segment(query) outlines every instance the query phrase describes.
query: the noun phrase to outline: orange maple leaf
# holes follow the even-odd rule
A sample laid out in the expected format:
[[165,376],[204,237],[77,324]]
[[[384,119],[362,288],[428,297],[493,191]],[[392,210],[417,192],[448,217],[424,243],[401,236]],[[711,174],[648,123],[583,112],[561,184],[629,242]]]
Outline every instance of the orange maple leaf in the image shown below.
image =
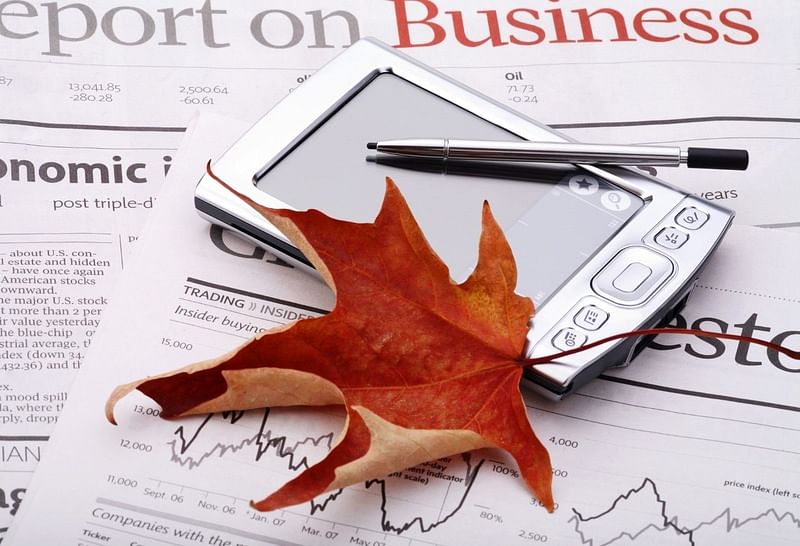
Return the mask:
[[112,423],[115,402],[136,388],[157,402],[166,418],[219,411],[281,406],[343,404],[346,410],[345,432],[326,457],[253,506],[260,510],[272,510],[307,501],[325,492],[386,475],[431,460],[479,448],[498,447],[512,454],[527,485],[549,511],[553,511],[552,472],[548,453],[531,428],[520,390],[524,343],[534,309],[530,299],[514,293],[517,272],[510,247],[485,202],[477,267],[463,284],[452,282],[447,268],[427,242],[397,187],[389,178],[383,205],[374,223],[362,224],[333,219],[316,210],[303,212],[269,209],[241,196],[282,231],[309,259],[336,294],[336,307],[326,316],[304,320],[264,333],[222,357],[117,387],[108,401],[105,413]]

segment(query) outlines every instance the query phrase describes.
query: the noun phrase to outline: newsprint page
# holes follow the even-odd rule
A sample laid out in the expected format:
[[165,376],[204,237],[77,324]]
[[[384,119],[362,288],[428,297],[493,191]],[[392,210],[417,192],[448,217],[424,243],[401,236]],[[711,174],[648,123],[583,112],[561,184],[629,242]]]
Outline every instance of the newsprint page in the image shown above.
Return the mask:
[[[0,416],[0,540],[22,506],[35,468],[47,455],[48,441],[88,351],[119,276],[135,262],[137,241],[148,216],[160,206],[161,192],[191,119],[199,112],[226,117],[218,131],[217,154],[268,109],[360,37],[373,36],[506,105],[582,141],[748,148],[751,168],[740,173],[659,169],[653,173],[737,211],[737,224],[773,228],[741,239],[784,252],[762,258],[796,267],[791,232],[800,232],[800,186],[785,165],[796,155],[800,133],[800,4],[792,0],[661,2],[575,0],[519,1],[373,0],[351,1],[205,0],[44,2],[0,1]],[[522,532],[514,541],[600,544],[635,539],[633,530],[601,537],[586,530],[609,517],[597,515],[642,491],[664,507],[663,487],[642,470],[628,469],[639,480],[624,480],[612,470],[593,509],[580,508],[563,536],[511,525],[475,494],[482,479],[513,480],[512,468],[494,454],[450,463],[463,466],[432,471],[455,476],[461,471],[463,495],[436,499],[420,493],[413,502],[438,504],[441,513],[400,523],[385,514],[393,496],[376,485],[366,489],[384,515],[364,524],[388,535],[356,538],[372,545],[391,540],[441,542],[459,527],[477,543]],[[697,310],[698,326],[782,337],[791,345],[794,287],[757,282],[763,266],[741,287],[707,288],[710,300],[750,291],[777,305],[773,318],[742,302],[734,317]],[[735,357],[734,369],[780,371],[775,389],[764,397],[785,409],[767,417],[743,411],[744,421],[775,424],[791,445],[793,405],[780,394],[791,388],[797,370],[772,355],[751,356],[747,348],[675,341],[661,344],[669,349],[642,357],[721,353],[698,364]],[[291,288],[285,298],[302,306],[282,314],[323,312],[331,306],[330,296],[305,289],[300,274],[215,228],[200,223],[204,245],[222,255],[264,271],[283,271],[278,283]],[[713,501],[727,543],[750,543],[739,535],[750,521],[781,523],[778,536],[797,537],[797,498],[790,493],[775,507],[737,513]],[[354,543],[346,531],[333,537],[266,533],[262,543]],[[758,495],[755,476],[731,476],[733,495]],[[467,527],[447,520],[461,506],[484,506]],[[108,543],[73,531],[53,543]],[[797,482],[788,466],[753,455],[753,459]],[[620,449],[607,447],[605,455],[592,449],[581,458],[616,461]],[[137,306],[150,306],[158,286],[142,286]],[[591,388],[612,391],[594,398],[614,400],[620,383],[609,382]],[[553,450],[579,449],[559,431]],[[242,425],[237,416],[214,416],[222,428]],[[253,294],[273,293],[273,280],[250,286]],[[748,445],[763,445],[754,431],[739,430]],[[26,525],[36,527],[50,516],[31,512]],[[688,530],[713,517],[703,512],[694,523],[675,523]],[[150,483],[138,481],[134,494],[158,490]],[[664,508],[664,522],[690,516]],[[206,451],[229,441],[210,434]],[[185,431],[186,451],[200,430]],[[648,389],[639,391],[644,407],[655,394]],[[187,342],[164,336],[166,349]],[[693,427],[688,423],[669,433],[676,437]],[[501,494],[506,482],[486,482]],[[164,232],[161,243],[182,244]],[[572,505],[563,504],[559,514],[572,514]],[[152,537],[139,539],[142,544],[160,543]],[[694,541],[683,532],[674,540]]]
[[[482,450],[425,463],[360,485],[324,494],[307,503],[272,512],[258,512],[249,506],[325,455],[343,426],[343,413],[335,408],[232,411],[171,421],[160,420],[158,405],[136,392],[115,407],[116,427],[106,422],[103,405],[115,385],[223,354],[258,332],[296,318],[320,316],[332,307],[332,296],[316,278],[254,257],[253,249],[239,246],[239,257],[222,251],[208,240],[206,223],[190,207],[195,175],[219,149],[218,137],[234,123],[201,119],[192,134],[141,240],[134,263],[126,270],[69,400],[10,536],[11,544],[220,544],[443,545],[486,544],[796,544],[800,531],[800,472],[797,468],[800,419],[793,380],[798,362],[749,343],[731,343],[684,336],[663,336],[627,370],[613,370],[562,402],[549,402],[533,395],[526,397],[529,419],[552,455],[556,511],[549,515],[520,480],[514,462],[501,451]],[[696,293],[675,322],[715,331],[754,334],[784,344],[796,339],[800,289],[793,281],[800,271],[797,260],[780,261],[766,271],[764,265],[798,242],[795,235],[736,225],[699,281]]]

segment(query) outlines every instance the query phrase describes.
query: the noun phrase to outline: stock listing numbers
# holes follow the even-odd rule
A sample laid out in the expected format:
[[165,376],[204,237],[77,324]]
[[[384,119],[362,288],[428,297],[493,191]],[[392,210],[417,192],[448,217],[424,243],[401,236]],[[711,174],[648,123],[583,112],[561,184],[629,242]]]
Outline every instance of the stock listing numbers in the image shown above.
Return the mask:
[[228,95],[229,91],[227,85],[178,85],[178,101],[183,104],[188,105],[214,105],[218,99]]
[[522,70],[505,72],[503,78],[505,82],[505,89],[503,95],[507,101],[516,105],[531,105],[539,103],[539,98],[536,92],[536,88],[534,84],[526,81],[524,73]]
[[122,91],[121,84],[114,82],[97,82],[85,81],[83,82],[71,82],[67,83],[68,95],[69,100],[73,102],[90,103],[110,103],[114,101]]

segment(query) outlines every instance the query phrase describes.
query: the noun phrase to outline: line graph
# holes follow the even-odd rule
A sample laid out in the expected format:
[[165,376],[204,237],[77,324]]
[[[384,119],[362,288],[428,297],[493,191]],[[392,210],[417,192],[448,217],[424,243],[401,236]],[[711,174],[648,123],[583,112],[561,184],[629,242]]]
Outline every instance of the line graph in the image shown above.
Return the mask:
[[[334,444],[334,433],[312,434],[294,439],[276,432],[270,419],[271,408],[265,408],[250,413],[249,418],[258,417],[256,428],[241,426],[249,413],[244,411],[229,411],[206,415],[198,424],[181,425],[174,430],[172,439],[168,441],[171,462],[188,469],[195,469],[212,460],[236,453],[255,463],[269,456],[283,460],[288,470],[295,472],[309,467],[312,460],[319,460]],[[375,490],[380,530],[399,535],[413,529],[423,533],[430,532],[454,517],[463,507],[486,459],[467,453],[461,455],[459,460],[443,459],[437,462],[442,470],[454,477],[442,487],[435,478],[428,478],[436,484],[412,482],[405,478],[404,472],[397,472],[390,477],[370,480],[364,483],[365,491]],[[309,501],[309,514],[313,516],[331,508],[342,496],[343,490],[339,489]],[[430,509],[431,495],[440,495],[435,515]],[[409,513],[415,496],[426,501],[417,503],[417,513]],[[225,440],[217,440],[218,427],[223,427]],[[416,471],[432,475],[427,467],[418,467]],[[206,437],[215,437],[211,441]]]
[[272,448],[278,457],[287,459],[287,467],[292,471],[309,467],[307,456],[295,456],[301,446],[323,447],[326,451],[331,448],[334,436],[333,432],[315,436],[308,436],[292,443],[285,436],[276,435],[266,426],[270,413],[269,408],[263,408],[259,427],[253,434],[234,443],[217,442],[212,447],[193,456],[187,453],[216,415],[224,422],[234,425],[244,417],[245,411],[230,411],[207,415],[200,424],[191,432],[183,425],[179,426],[174,433],[175,438],[168,443],[172,450],[171,461],[185,467],[194,468],[213,457],[221,457],[230,452],[237,452],[249,447],[255,446],[254,461],[259,461]]
[[669,535],[683,540],[675,543],[696,546],[716,544],[717,537],[722,534],[727,536],[755,522],[762,522],[768,524],[788,524],[800,532],[800,518],[794,513],[787,511],[782,512],[771,507],[755,515],[744,517],[735,516],[733,507],[726,507],[717,514],[692,526],[679,525],[679,516],[669,514],[667,502],[659,491],[655,482],[650,477],[645,477],[641,484],[616,497],[607,509],[594,515],[587,516],[573,508],[573,514],[569,521],[582,544],[590,546],[604,546],[623,541],[639,541],[646,545],[652,543],[654,533],[663,538]]
[[[381,526],[382,530],[400,534],[418,525],[420,532],[426,533],[445,523],[450,519],[462,508],[483,464],[486,459],[480,459],[476,464],[471,463],[471,454],[467,453],[462,455],[467,467],[464,483],[464,487],[454,507],[446,511],[440,510],[438,517],[434,522],[426,525],[422,517],[417,516],[398,526],[392,524],[387,506],[387,482],[383,479],[370,480],[366,484],[367,489],[376,484],[380,487],[381,502],[380,509],[382,515],[381,520]],[[443,510],[448,499],[452,483],[448,485],[441,505]]]

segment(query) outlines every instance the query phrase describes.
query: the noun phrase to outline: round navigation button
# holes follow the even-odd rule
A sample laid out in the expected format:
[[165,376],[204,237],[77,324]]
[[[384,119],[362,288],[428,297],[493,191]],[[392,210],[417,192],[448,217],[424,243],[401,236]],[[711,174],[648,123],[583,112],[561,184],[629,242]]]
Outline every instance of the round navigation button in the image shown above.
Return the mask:
[[571,191],[576,194],[586,196],[591,195],[597,192],[599,188],[599,183],[596,178],[588,175],[581,174],[579,175],[575,175],[570,178],[568,184]]
[[643,264],[637,263],[630,264],[612,281],[612,285],[617,289],[626,293],[632,293],[638,289],[652,274],[652,269]]
[[601,202],[602,206],[611,211],[623,211],[628,209],[631,205],[631,199],[628,194],[617,190],[605,191],[601,196]]
[[642,304],[671,277],[674,271],[674,266],[671,260],[662,254],[641,246],[633,246],[621,250],[592,280],[591,285],[593,290],[600,296],[618,304],[630,306]]

